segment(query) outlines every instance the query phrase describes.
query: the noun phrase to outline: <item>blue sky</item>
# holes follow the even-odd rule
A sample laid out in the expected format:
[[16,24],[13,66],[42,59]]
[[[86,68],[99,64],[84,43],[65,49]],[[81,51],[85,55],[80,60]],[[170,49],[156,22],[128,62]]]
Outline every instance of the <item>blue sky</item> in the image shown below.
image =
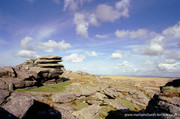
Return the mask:
[[57,55],[63,57],[63,63],[66,69],[74,71],[80,70],[99,75],[118,75],[141,76],[180,77],[180,6],[180,0],[107,0],[0,0],[0,66],[14,66],[21,63],[25,60],[47,55]]

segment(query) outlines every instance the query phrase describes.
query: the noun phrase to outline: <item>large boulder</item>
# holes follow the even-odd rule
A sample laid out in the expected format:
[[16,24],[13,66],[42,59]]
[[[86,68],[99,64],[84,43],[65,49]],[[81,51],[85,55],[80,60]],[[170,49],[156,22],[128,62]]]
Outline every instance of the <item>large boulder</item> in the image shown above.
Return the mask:
[[[172,119],[176,118],[180,118],[180,87],[180,79],[178,79],[171,82],[168,82],[165,86],[161,87],[161,91],[159,95],[155,94],[154,97],[150,100],[148,105],[146,109],[146,113],[155,113],[162,114],[161,118],[165,119],[168,118],[172,118]],[[168,115],[169,115],[169,117],[165,116]]]
[[[14,67],[1,67],[0,70],[0,89],[8,89],[12,90],[16,88],[21,88],[30,87],[34,86],[41,85],[46,82],[48,82],[53,83],[51,82],[57,83],[60,74],[61,76],[62,72],[63,74],[64,66],[61,64],[58,63],[62,61],[62,58],[58,56],[54,56],[50,55],[51,56],[46,56],[40,57],[36,59],[31,59],[26,61],[22,64],[18,65]],[[49,81],[50,80],[51,80],[53,81]]]
[[61,119],[61,112],[59,111],[54,109],[48,105],[44,103],[39,102],[33,99],[33,98],[22,93],[17,92],[13,92],[10,96],[8,94],[8,92],[2,91],[0,93],[3,93],[3,96],[0,98],[6,98],[8,95],[9,97],[7,99],[1,106],[0,109],[0,119],[23,119],[21,118],[28,119]]
[[20,93],[15,92],[14,94],[13,92],[9,99],[11,101],[8,101],[4,106],[3,104],[3,109],[4,109],[15,116],[15,117],[19,118],[23,118],[26,114],[29,109],[33,106],[34,102],[34,101],[31,97],[24,95]]

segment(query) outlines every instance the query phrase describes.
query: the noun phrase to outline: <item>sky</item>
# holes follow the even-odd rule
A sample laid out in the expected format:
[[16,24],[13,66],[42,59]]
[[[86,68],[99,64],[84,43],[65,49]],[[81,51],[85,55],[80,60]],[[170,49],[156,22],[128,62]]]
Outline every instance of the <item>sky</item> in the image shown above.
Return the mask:
[[77,71],[79,70],[98,75],[112,75],[135,76],[147,76],[170,77],[180,77],[180,0],[0,0],[0,66],[14,66],[22,63],[26,60],[39,57],[40,56],[53,55],[62,56],[63,62],[66,70]]

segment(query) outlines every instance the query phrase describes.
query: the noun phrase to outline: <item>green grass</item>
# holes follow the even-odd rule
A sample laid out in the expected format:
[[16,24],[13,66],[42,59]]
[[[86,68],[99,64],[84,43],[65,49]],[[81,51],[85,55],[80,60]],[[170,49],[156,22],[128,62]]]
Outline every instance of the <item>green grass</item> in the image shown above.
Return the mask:
[[180,87],[167,86],[166,87],[162,87],[162,91],[175,92],[180,92]]
[[133,104],[133,103],[127,100],[119,98],[116,98],[116,102],[117,101],[121,104],[125,106],[131,110],[131,111],[135,111],[136,109],[136,108]]
[[111,106],[107,105],[109,106],[101,106],[101,108],[99,112],[98,119],[105,119],[108,115],[109,110],[110,111],[114,111],[115,109]]
[[71,104],[67,104],[67,105],[71,106],[75,108],[75,110],[79,110],[89,106],[89,105],[81,100],[77,100],[73,101]]
[[21,92],[25,92],[29,91],[36,92],[61,92],[65,91],[67,86],[71,84],[67,82],[62,82],[57,84],[52,84],[46,85],[33,89],[18,89],[15,91]]

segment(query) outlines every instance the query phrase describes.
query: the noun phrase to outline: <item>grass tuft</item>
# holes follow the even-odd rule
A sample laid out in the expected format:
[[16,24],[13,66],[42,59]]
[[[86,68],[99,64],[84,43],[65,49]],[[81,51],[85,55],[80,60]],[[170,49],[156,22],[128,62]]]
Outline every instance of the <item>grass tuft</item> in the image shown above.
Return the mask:
[[33,89],[18,89],[15,91],[21,92],[25,92],[29,91],[36,92],[61,92],[65,91],[67,86],[71,84],[67,82],[62,82],[57,84],[52,84],[46,85]]

